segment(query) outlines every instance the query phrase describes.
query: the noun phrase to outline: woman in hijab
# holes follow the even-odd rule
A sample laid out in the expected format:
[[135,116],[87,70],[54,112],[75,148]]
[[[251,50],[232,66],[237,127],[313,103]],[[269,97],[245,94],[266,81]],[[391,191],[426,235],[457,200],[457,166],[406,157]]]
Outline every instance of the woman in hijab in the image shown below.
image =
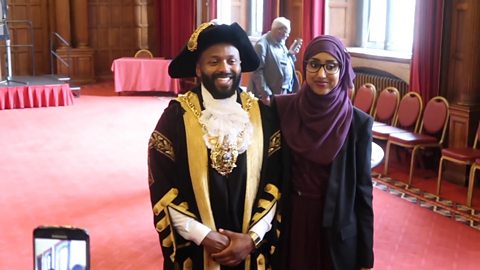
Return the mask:
[[292,269],[327,270],[331,269],[346,270],[371,269],[373,265],[373,223],[371,165],[371,146],[372,140],[371,129],[373,121],[370,116],[353,107],[348,95],[349,89],[353,87],[354,72],[351,66],[350,57],[341,41],[333,36],[324,35],[313,39],[306,49],[304,56],[303,73],[306,82],[297,94],[275,97],[274,104],[279,113],[284,142],[289,150],[287,154],[288,164],[287,180],[282,195],[283,202],[282,221],[285,228],[281,235],[283,239],[280,246],[280,268]]

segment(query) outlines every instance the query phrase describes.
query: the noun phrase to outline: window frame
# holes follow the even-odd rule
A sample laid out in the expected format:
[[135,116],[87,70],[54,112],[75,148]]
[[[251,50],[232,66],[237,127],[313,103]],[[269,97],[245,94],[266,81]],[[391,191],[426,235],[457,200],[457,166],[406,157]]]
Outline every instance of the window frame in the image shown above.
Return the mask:
[[[361,30],[361,47],[371,50],[381,50],[391,52],[385,54],[398,54],[402,55],[409,54],[411,58],[413,45],[414,17],[415,10],[414,9],[411,15],[412,20],[410,25],[412,30],[411,35],[411,40],[412,42],[409,50],[399,49],[405,46],[398,45],[399,43],[394,41],[393,37],[396,35],[391,32],[396,30],[392,28],[394,24],[393,20],[397,17],[393,15],[394,11],[394,1],[405,1],[403,0],[386,0],[385,7],[384,25],[385,25],[383,36],[383,40],[380,42],[372,40],[370,36],[370,23],[374,21],[371,18],[371,10],[372,0],[363,0],[363,5],[358,14],[361,18],[362,25]],[[413,8],[415,8],[415,2],[419,0],[412,0]]]

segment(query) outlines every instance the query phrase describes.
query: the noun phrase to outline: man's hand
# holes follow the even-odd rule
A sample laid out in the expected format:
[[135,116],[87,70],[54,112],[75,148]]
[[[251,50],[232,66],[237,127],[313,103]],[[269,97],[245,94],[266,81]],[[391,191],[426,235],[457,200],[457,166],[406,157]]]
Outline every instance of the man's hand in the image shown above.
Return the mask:
[[231,231],[220,229],[219,232],[230,239],[230,243],[227,248],[220,252],[212,254],[212,258],[217,262],[222,265],[227,266],[234,266],[239,264],[246,259],[246,258],[255,248],[253,241],[249,235],[241,233],[236,233]]
[[293,55],[298,54],[300,50],[303,43],[303,39],[299,38],[297,38],[291,45],[289,49],[289,53]]
[[229,245],[230,241],[228,237],[227,236],[211,230],[203,240],[201,243],[209,254],[212,254],[220,252],[226,248]]

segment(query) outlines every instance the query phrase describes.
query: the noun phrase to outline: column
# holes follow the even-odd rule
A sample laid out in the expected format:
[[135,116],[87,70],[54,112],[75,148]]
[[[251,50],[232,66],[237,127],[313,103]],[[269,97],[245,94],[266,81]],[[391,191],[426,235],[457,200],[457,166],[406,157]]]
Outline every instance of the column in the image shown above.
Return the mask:
[[[65,0],[56,0],[55,3],[56,26],[56,32],[64,39],[71,44],[71,40],[70,19],[70,5],[69,1]],[[58,43],[58,44],[60,48],[65,47],[66,47],[66,45],[62,43]]]
[[480,103],[480,77],[477,72],[480,62],[480,57],[472,57],[478,54],[478,48],[473,44],[479,44],[480,40],[480,2],[476,0],[459,0],[453,2],[453,7],[451,10],[452,22],[450,40],[450,57],[448,66],[449,78],[449,86],[448,93],[453,99],[454,103],[468,107],[478,106]]
[[71,0],[72,7],[73,13],[72,11],[73,19],[72,17],[73,40],[75,47],[80,48],[88,47],[88,5],[87,0]]

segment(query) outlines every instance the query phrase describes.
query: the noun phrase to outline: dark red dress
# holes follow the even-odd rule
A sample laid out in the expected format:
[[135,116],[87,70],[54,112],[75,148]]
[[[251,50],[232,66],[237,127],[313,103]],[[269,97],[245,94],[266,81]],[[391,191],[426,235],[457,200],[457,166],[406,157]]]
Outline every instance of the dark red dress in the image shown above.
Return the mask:
[[326,187],[330,170],[330,165],[323,166],[304,159],[293,153],[292,162],[292,188],[290,204],[291,212],[291,220],[296,221],[290,223],[290,228],[288,229],[290,241],[288,247],[289,269],[327,270],[332,269],[330,255],[328,250],[327,239],[322,228],[322,220],[324,200]]

